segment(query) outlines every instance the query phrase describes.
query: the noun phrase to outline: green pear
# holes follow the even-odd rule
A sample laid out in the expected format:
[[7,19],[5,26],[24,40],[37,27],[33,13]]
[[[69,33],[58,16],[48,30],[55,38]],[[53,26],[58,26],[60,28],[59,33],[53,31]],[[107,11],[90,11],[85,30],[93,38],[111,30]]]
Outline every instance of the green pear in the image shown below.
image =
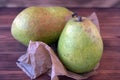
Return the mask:
[[85,17],[79,18],[81,17],[75,17],[71,19],[67,22],[67,23],[60,36],[58,43],[58,55],[60,59],[67,69],[76,73],[85,73],[93,70],[99,62],[101,58],[103,50],[103,44],[101,36],[96,26],[92,22],[92,21]]
[[46,7],[32,6],[34,7],[30,7],[25,9],[17,15],[17,16],[14,20],[12,24],[11,32],[14,38],[25,45],[29,45],[28,44],[30,40],[35,41],[42,41],[48,44],[51,44],[57,41],[61,33],[61,32],[69,18],[71,18],[71,16],[73,12],[63,7],[56,7],[58,6],[50,7]]

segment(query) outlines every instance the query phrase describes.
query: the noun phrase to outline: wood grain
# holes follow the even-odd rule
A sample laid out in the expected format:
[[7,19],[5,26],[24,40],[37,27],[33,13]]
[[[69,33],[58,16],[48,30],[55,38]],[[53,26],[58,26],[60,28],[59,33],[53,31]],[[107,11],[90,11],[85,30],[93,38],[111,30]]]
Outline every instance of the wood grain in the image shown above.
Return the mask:
[[116,8],[120,8],[120,1],[118,0],[109,0],[111,1],[107,0],[74,0],[76,1],[72,0],[67,0],[69,1],[63,0],[43,0],[45,1],[41,0],[25,0],[27,1],[23,0],[0,0],[0,4],[1,2],[0,6],[3,7],[25,7],[37,5],[42,6],[58,6],[73,7],[82,7],[91,8],[95,7],[99,8],[97,7],[102,8],[111,8],[109,7]]
[[[80,8],[68,8],[71,10],[78,13],[79,15],[84,16],[89,16],[92,12],[96,12],[98,16],[100,24],[101,31],[101,35],[103,39],[104,45],[104,50],[102,58],[100,62],[100,66],[97,71],[97,74],[85,80],[120,80],[120,9],[104,9],[96,8],[92,9]],[[29,80],[29,77],[16,66],[16,62],[18,58],[19,57],[23,54],[25,54],[27,47],[26,47],[14,39],[11,34],[11,30],[10,32],[12,22],[18,13],[24,9],[25,8],[0,8],[0,62],[0,80]],[[50,80],[50,77],[46,75],[42,75],[37,79],[35,80]],[[74,80],[66,77],[60,77],[60,80]]]

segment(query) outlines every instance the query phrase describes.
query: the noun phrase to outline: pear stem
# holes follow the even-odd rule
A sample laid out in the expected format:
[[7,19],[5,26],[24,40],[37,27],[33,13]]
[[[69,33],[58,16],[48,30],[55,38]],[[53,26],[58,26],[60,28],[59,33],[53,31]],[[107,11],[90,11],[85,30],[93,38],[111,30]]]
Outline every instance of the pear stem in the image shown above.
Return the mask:
[[81,22],[82,21],[82,17],[80,16],[78,16],[78,21]]
[[81,22],[82,21],[82,17],[80,15],[79,17],[77,13],[73,13],[72,15],[73,19],[74,17],[78,18],[77,22]]
[[73,13],[72,16],[73,17],[77,17],[79,15],[77,13]]

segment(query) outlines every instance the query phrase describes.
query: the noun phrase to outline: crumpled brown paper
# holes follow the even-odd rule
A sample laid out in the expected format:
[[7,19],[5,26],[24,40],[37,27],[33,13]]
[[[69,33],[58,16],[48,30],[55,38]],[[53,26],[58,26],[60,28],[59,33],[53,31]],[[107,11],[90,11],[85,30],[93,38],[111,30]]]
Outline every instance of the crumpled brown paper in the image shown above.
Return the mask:
[[[18,67],[22,69],[31,79],[34,79],[43,74],[46,73],[51,76],[51,80],[59,80],[58,76],[62,75],[73,78],[74,79],[78,80],[85,79],[95,74],[97,72],[95,71],[98,67],[98,65],[96,65],[96,68],[92,71],[88,73],[82,74],[77,74],[69,71],[65,69],[65,68],[59,59],[56,55],[52,48],[46,44],[42,42],[38,41],[30,41],[26,54],[22,55],[18,60],[16,63]],[[98,20],[95,13],[92,14],[92,15],[87,18],[91,19],[97,26],[99,31],[99,25]]]
[[99,32],[100,32],[100,28],[98,18],[95,12],[94,12],[89,16],[88,17],[96,26]]

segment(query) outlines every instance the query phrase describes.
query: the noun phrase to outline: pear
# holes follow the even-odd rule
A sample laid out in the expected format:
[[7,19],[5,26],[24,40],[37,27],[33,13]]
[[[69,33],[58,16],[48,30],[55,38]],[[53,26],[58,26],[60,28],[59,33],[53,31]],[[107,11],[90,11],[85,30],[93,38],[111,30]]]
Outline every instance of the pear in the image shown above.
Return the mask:
[[27,8],[22,11],[17,15],[12,24],[11,32],[14,38],[25,45],[29,45],[28,44],[30,40],[35,41],[42,41],[48,44],[51,44],[57,41],[61,33],[61,32],[69,18],[71,18],[71,16],[73,12],[63,7],[56,6],[52,7],[54,6],[44,7],[37,6],[34,6]]
[[96,66],[100,60],[102,55],[103,49],[103,44],[101,36],[96,26],[92,22],[92,21],[85,17],[74,17],[68,21],[61,34],[59,39],[58,44],[57,51],[58,49],[58,55],[60,59],[67,69],[73,72],[78,73],[84,73],[92,71]]

